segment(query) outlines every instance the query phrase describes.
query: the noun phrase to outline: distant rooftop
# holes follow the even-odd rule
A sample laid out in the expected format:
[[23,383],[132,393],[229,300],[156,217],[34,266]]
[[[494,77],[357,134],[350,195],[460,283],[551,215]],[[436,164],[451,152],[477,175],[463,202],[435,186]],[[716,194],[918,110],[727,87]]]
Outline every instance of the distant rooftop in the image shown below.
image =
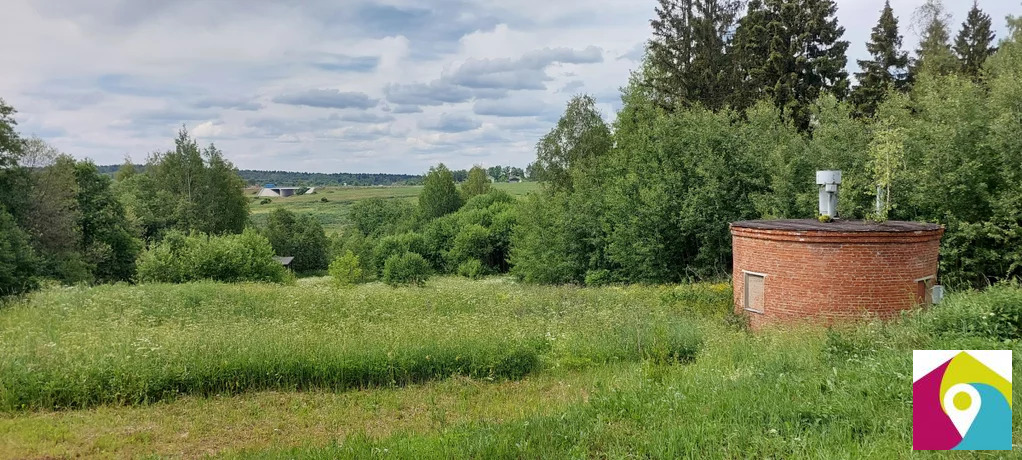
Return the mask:
[[772,220],[751,220],[730,223],[732,227],[766,230],[799,231],[865,232],[908,232],[937,230],[941,228],[939,224],[903,221],[887,221],[882,223],[860,220],[850,220],[836,219],[831,222],[821,222],[816,219],[776,219]]

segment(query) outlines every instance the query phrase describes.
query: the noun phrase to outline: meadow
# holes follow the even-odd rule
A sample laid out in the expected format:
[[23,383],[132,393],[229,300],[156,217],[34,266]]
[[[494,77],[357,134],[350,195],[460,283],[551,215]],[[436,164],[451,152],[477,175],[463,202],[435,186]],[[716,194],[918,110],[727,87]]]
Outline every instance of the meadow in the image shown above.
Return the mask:
[[911,456],[911,349],[1018,349],[1017,311],[1022,310],[1022,289],[1014,285],[953,294],[940,306],[911,313],[897,321],[827,329],[809,326],[748,332],[731,312],[729,284],[587,287],[522,285],[507,277],[473,281],[445,276],[430,280],[425,287],[394,288],[377,283],[339,290],[325,278],[305,278],[292,285],[210,283],[51,287],[2,306],[0,316],[0,458],[45,457],[225,456],[234,458],[495,457],[504,458],[657,457],[898,458]]
[[[254,224],[260,226],[265,223],[267,215],[274,209],[284,208],[294,212],[313,215],[321,224],[328,235],[341,232],[348,224],[348,210],[355,201],[371,198],[380,198],[415,202],[423,186],[349,186],[347,187],[317,187],[314,194],[302,195],[280,198],[271,198],[268,204],[260,204],[263,198],[256,196],[258,188],[249,189],[251,217]],[[540,189],[539,182],[522,182],[518,183],[492,183],[493,188],[505,191],[515,196],[522,196]]]

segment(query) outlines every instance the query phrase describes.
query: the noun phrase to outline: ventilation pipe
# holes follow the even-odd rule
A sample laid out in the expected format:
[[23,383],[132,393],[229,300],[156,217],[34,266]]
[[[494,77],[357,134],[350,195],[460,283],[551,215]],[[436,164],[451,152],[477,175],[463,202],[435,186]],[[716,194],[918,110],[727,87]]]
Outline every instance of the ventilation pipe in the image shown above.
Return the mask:
[[819,186],[819,215],[831,218],[837,218],[838,192],[838,187],[841,182],[841,170],[816,171],[816,182]]

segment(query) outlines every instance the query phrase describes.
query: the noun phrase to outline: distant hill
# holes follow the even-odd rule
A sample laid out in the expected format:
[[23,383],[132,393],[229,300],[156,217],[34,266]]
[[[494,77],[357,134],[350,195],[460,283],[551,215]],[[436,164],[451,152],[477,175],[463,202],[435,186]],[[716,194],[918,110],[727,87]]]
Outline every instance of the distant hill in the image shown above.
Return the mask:
[[[413,185],[421,183],[422,176],[402,174],[368,173],[315,173],[280,171],[248,170],[239,170],[239,175],[250,185],[260,185],[271,183],[281,186],[328,186],[339,185],[360,186],[393,185]],[[102,165],[97,167],[101,173],[114,175],[121,165]],[[136,171],[144,171],[145,165],[136,165]]]

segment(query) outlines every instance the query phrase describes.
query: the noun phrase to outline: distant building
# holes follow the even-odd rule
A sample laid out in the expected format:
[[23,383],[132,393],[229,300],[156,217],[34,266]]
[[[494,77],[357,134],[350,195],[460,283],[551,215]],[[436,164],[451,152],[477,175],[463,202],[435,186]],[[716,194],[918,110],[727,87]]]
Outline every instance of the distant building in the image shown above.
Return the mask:
[[273,184],[267,184],[257,195],[261,197],[286,197],[295,195],[299,187],[277,187]]
[[275,256],[274,259],[275,260],[285,267],[289,267],[294,257],[283,257]]
[[521,182],[521,178],[517,176],[510,176],[508,179],[508,183],[519,183]]

